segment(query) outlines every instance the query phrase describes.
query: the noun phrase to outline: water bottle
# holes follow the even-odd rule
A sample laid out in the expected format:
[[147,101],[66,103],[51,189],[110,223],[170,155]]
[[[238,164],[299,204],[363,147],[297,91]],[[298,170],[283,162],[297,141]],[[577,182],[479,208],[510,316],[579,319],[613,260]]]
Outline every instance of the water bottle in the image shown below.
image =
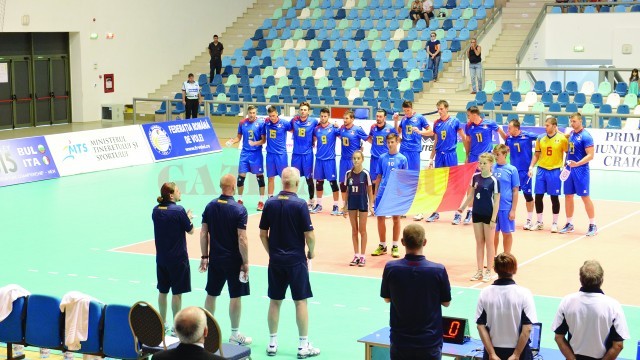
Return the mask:
[[24,346],[19,344],[12,344],[13,351],[13,355],[14,357],[18,357],[24,355]]
[[49,358],[50,354],[50,349],[46,348],[40,348],[40,357],[41,359],[45,358]]
[[244,271],[240,271],[239,280],[242,283],[247,283],[249,281],[248,276]]

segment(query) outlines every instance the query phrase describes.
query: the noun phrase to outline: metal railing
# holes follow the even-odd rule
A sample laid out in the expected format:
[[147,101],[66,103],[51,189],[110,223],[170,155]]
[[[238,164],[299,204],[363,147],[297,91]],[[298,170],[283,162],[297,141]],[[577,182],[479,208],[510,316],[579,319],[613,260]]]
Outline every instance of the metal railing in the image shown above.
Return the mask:
[[483,78],[487,79],[486,71],[502,71],[507,70],[516,72],[516,80],[520,81],[520,72],[525,72],[534,84],[536,79],[533,73],[534,71],[555,72],[563,72],[563,84],[566,84],[567,80],[567,72],[593,72],[604,73],[604,78],[608,79],[611,84],[615,84],[615,77],[618,72],[622,71],[627,72],[631,72],[633,68],[617,68],[613,66],[600,66],[595,68],[579,67],[522,67],[518,65],[514,66],[483,67]]

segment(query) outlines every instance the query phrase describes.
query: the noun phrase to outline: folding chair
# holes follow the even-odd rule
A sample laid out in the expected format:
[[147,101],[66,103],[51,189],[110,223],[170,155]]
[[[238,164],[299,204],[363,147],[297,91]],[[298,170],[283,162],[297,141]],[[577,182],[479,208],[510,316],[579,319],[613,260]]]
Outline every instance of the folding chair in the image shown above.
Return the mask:
[[129,324],[134,337],[134,343],[138,352],[138,358],[147,358],[154,352],[152,348],[159,348],[162,343],[162,349],[167,350],[165,338],[163,322],[159,313],[148,303],[143,301],[139,301],[132,306],[129,315]]

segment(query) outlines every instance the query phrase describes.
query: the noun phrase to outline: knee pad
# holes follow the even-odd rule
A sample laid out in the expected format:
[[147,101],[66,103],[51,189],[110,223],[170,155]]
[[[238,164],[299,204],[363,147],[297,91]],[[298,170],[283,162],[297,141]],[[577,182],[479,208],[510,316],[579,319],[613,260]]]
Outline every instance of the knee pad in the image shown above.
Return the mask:
[[554,195],[550,196],[552,204],[552,213],[554,214],[558,214],[560,210],[560,203],[559,198],[557,195]]
[[316,191],[323,191],[324,180],[317,180],[316,183]]
[[330,184],[331,186],[332,192],[337,192],[339,189],[339,187],[336,180],[332,180],[331,182],[330,180]]
[[345,193],[347,190],[347,186],[342,183],[341,182],[339,186],[340,188],[340,192]]
[[532,195],[530,194],[524,194],[524,195],[526,202],[530,202],[534,201],[534,199]]
[[264,175],[258,175],[256,176],[259,187],[265,187],[265,184]]
[[246,177],[242,176],[238,176],[237,181],[237,187],[243,187],[244,185],[244,184]]

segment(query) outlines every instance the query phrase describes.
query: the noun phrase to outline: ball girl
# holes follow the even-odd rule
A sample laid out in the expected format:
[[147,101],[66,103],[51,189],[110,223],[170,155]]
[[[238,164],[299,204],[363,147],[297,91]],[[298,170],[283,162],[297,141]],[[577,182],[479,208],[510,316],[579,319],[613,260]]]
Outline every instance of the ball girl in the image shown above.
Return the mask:
[[363,168],[364,156],[362,150],[356,150],[352,155],[353,167],[345,175],[344,185],[347,189],[346,196],[344,200],[343,217],[349,217],[352,229],[351,233],[354,251],[354,257],[349,266],[357,266],[364,267],[366,262],[365,258],[367,239],[366,225],[369,212],[373,213],[373,203],[372,180],[369,171]]
[[[476,173],[473,177],[471,183],[471,190],[467,198],[459,210],[460,214],[473,200],[473,208],[472,219],[476,243],[476,249],[477,271],[470,281],[476,281],[481,280],[488,283],[491,279],[491,269],[493,265],[495,253],[494,248],[494,236],[497,216],[500,200],[500,190],[498,180],[493,176],[492,171],[495,161],[494,156],[490,153],[484,153],[479,156],[479,165],[480,173]],[[486,248],[486,266],[483,272],[483,262],[484,258]]]

